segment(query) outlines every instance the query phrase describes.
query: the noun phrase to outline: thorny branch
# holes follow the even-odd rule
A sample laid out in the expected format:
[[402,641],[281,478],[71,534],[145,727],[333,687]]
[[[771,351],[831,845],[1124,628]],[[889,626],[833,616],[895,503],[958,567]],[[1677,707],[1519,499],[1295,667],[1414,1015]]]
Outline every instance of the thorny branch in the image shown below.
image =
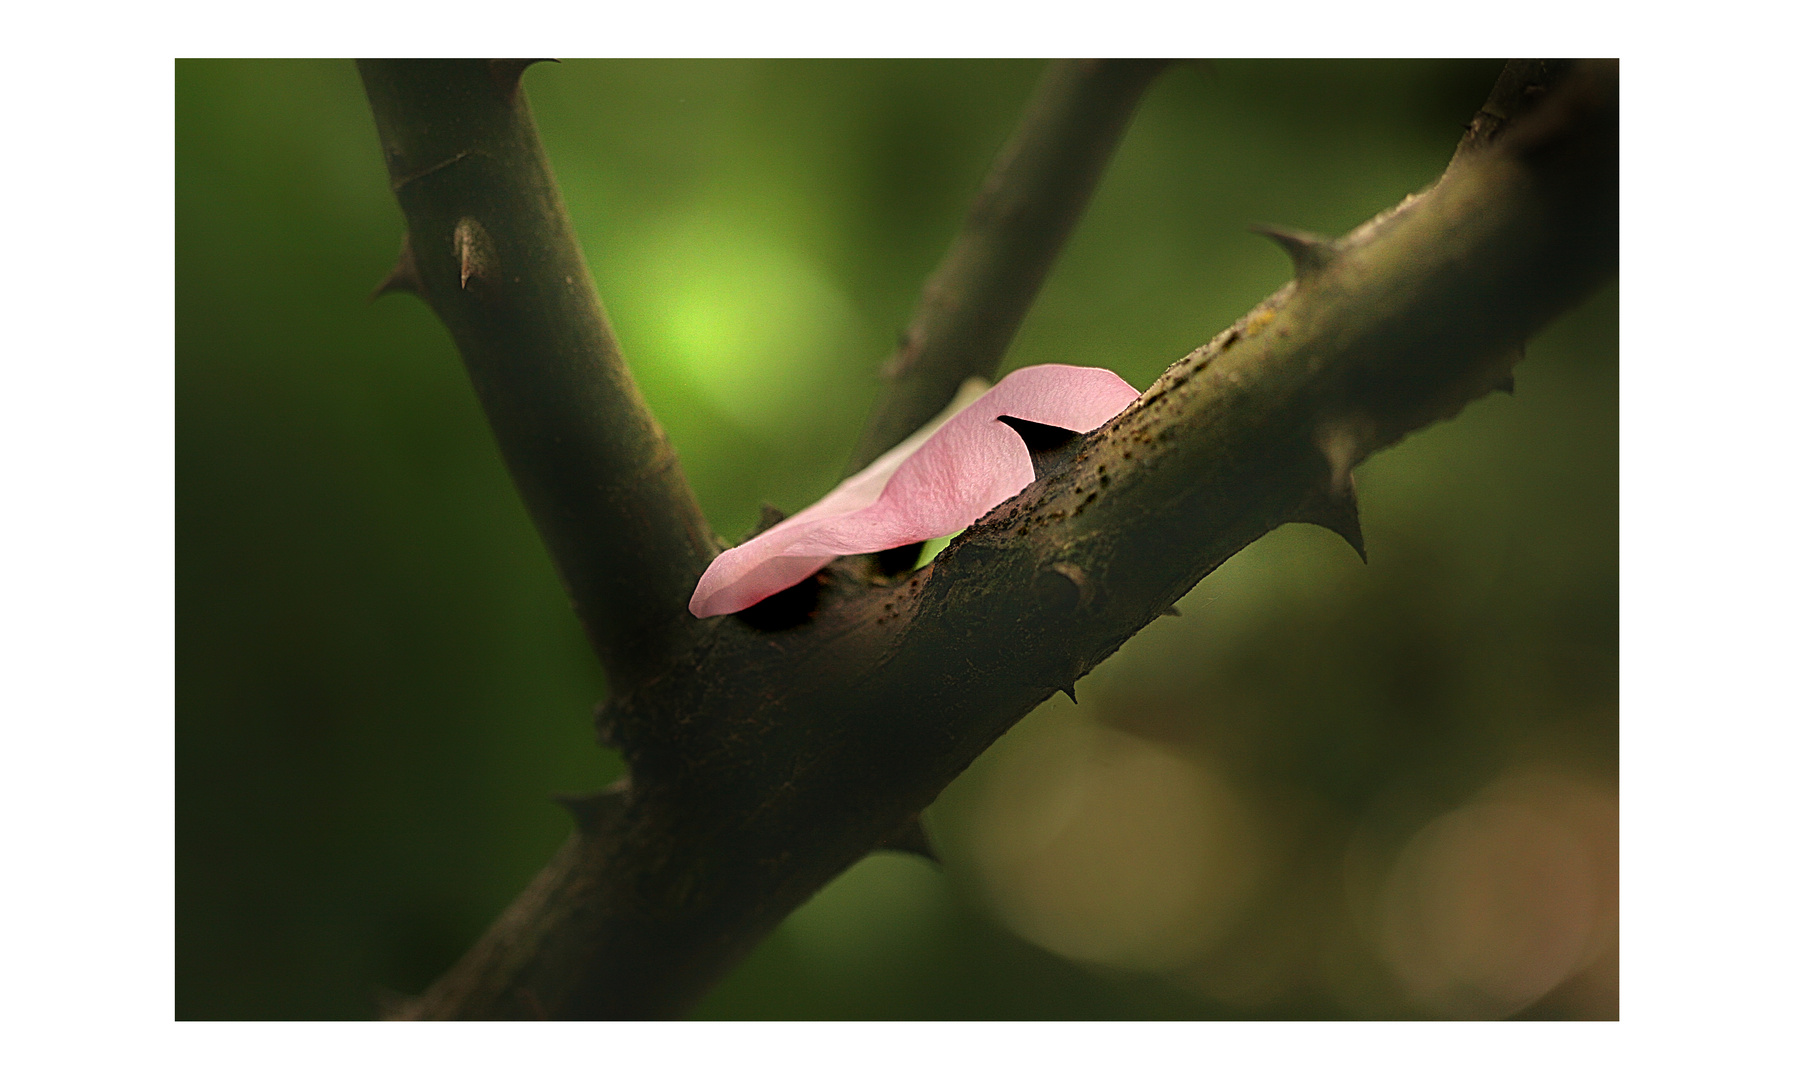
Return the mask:
[[[1175,363],[1127,412],[1070,448],[1034,484],[971,528],[930,566],[890,581],[844,559],[812,582],[814,597],[780,624],[734,616],[703,621],[652,665],[659,677],[616,688],[600,714],[600,730],[626,757],[629,783],[573,804],[579,828],[548,866],[459,963],[400,1015],[418,1018],[666,1017],[685,1010],[796,906],[870,850],[916,834],[917,814],[991,742],[1048,695],[1078,679],[1233,553],[1282,522],[1309,521],[1333,528],[1362,550],[1350,471],[1365,456],[1506,383],[1521,342],[1613,275],[1617,261],[1617,68],[1614,64],[1511,63],[1438,183],[1338,240],[1270,229],[1294,257],[1297,277],[1212,341]],[[466,85],[453,92],[396,76],[371,96],[385,137],[422,107],[407,95],[497,93]],[[469,242],[506,254],[516,242],[499,215]],[[439,260],[423,277],[433,292],[456,288],[454,263]],[[462,243],[439,213],[432,248]],[[456,331],[465,355],[482,340]]]
[[634,687],[691,646],[696,630],[683,604],[716,547],[668,440],[638,392],[596,295],[518,82],[527,61],[368,61],[358,65],[370,99],[393,186],[409,227],[397,265],[378,291],[412,291],[429,304],[453,335],[510,471],[614,689]]

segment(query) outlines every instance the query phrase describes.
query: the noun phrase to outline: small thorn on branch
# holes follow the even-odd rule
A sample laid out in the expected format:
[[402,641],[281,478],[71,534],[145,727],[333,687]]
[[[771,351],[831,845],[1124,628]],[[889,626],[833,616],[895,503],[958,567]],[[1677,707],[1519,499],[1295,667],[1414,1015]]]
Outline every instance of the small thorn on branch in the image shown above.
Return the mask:
[[888,838],[879,846],[881,850],[887,850],[911,853],[922,857],[940,866],[942,861],[920,817],[910,818],[898,831]]
[[1327,475],[1324,485],[1303,503],[1291,520],[1321,525],[1342,537],[1360,557],[1362,562],[1368,562],[1360,521],[1352,469],[1370,451],[1376,437],[1376,425],[1368,415],[1356,414],[1324,422],[1316,427],[1315,444],[1324,459]]
[[489,235],[481,224],[472,217],[462,217],[454,229],[454,246],[459,266],[460,287],[466,290],[470,280],[496,285],[499,280],[499,268],[495,247]]
[[1074,705],[1078,704],[1073,683],[1069,680],[1065,685],[1058,687],[1058,691],[1063,693]]
[[1292,521],[1318,525],[1335,533],[1348,543],[1363,562],[1368,563],[1355,493],[1348,478],[1349,482],[1343,495],[1337,495],[1331,486],[1318,491],[1305,502],[1292,517]]
[[1340,251],[1337,241],[1318,234],[1266,225],[1249,226],[1249,231],[1265,236],[1283,248],[1293,261],[1296,280],[1303,283],[1316,277],[1334,261]]
[[555,795],[550,797],[572,815],[580,832],[589,836],[603,832],[619,815],[627,798],[629,788],[627,776],[599,792],[577,795]]
[[404,292],[423,297],[423,292],[412,247],[409,230],[403,238],[400,252],[393,268],[369,295],[369,303],[389,293]]

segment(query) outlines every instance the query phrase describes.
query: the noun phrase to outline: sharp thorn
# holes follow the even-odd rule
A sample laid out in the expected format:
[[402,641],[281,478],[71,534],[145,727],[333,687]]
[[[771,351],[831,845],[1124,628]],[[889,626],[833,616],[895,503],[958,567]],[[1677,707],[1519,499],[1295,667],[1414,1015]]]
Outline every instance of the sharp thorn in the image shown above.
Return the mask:
[[1510,396],[1515,395],[1515,381],[1513,375],[1511,374],[1504,377],[1498,381],[1494,388]]
[[591,835],[600,832],[616,819],[626,801],[629,788],[627,776],[598,792],[576,795],[555,795],[550,797],[574,817],[576,825],[581,833]]
[[462,217],[454,229],[454,245],[459,265],[460,287],[466,289],[470,280],[478,280],[495,285],[499,279],[497,257],[491,238],[477,220],[471,217]]
[[1065,694],[1074,705],[1078,704],[1073,683],[1068,682],[1067,684],[1058,688],[1059,691]]
[[418,274],[408,231],[402,241],[401,250],[393,268],[368,297],[370,303],[389,293],[406,292],[422,297],[422,286]]
[[1337,527],[1331,527],[1333,531],[1349,544],[1361,560],[1362,564],[1368,565],[1368,556],[1355,501],[1350,516],[1344,517]]
[[1368,561],[1355,494],[1350,483],[1343,497],[1336,496],[1331,485],[1313,494],[1295,514],[1291,520],[1317,525],[1327,529],[1344,539],[1364,563]]
[[912,818],[894,834],[878,846],[883,850],[906,852],[920,856],[938,865],[942,864],[941,859],[919,816]]
[[1339,253],[1338,241],[1317,234],[1266,225],[1249,226],[1249,231],[1265,236],[1280,245],[1290,257],[1294,265],[1296,279],[1300,282],[1312,279],[1332,263]]
[[1175,605],[1172,605],[1167,607],[1165,611],[1161,614],[1168,616],[1177,617],[1181,617],[1182,613]]

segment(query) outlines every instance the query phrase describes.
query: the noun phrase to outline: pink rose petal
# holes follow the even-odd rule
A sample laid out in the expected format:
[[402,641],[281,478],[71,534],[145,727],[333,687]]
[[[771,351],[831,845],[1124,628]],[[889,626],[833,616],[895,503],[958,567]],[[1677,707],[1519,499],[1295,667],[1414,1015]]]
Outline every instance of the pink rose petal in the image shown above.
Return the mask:
[[1035,479],[1029,452],[1021,436],[997,419],[1000,415],[1085,433],[1104,425],[1140,395],[1122,379],[1106,369],[1049,364],[1016,370],[932,432],[920,432],[841,484],[817,503],[717,557],[701,578],[688,606],[694,616],[705,617],[740,611],[811,576],[838,556],[882,551],[951,534],[966,527]]

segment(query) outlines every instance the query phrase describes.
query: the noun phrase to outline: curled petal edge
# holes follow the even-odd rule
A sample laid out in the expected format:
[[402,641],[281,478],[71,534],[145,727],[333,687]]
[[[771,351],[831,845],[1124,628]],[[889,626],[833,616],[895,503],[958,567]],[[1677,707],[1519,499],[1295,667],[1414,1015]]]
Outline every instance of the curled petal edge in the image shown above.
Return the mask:
[[1135,389],[1108,369],[1051,364],[1018,369],[960,408],[967,391],[936,420],[844,482],[812,506],[716,557],[701,577],[688,606],[693,616],[708,617],[741,611],[808,578],[839,556],[876,552],[949,535],[968,526],[1033,481],[1034,471],[1027,445],[1016,431],[997,420],[1001,415],[1087,434],[1108,422],[1140,396]]

